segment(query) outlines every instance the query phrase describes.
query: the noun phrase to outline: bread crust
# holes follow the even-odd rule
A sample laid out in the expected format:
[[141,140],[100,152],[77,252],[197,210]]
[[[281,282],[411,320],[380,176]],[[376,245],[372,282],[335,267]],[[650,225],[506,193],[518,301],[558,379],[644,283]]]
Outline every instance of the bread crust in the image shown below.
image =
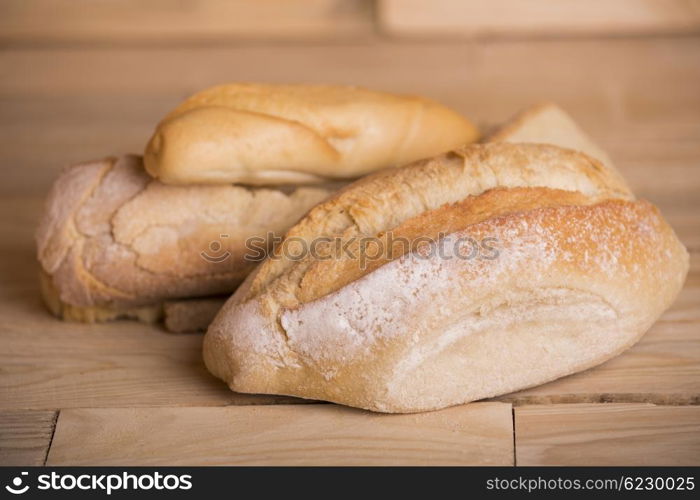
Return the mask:
[[524,109],[484,138],[482,142],[538,143],[549,144],[582,152],[598,160],[604,165],[611,170],[618,183],[629,189],[626,182],[607,153],[594,142],[561,107],[552,102],[542,102]]
[[[310,207],[328,196],[332,189],[321,187],[295,189],[287,192],[277,189],[257,189],[235,186],[167,186],[153,179],[144,172],[140,157],[129,155],[69,167],[57,180],[51,189],[37,233],[38,257],[45,276],[47,295],[57,296],[46,301],[62,304],[57,310],[74,319],[97,320],[118,316],[155,317],[161,313],[127,314],[127,310],[148,306],[159,312],[165,299],[214,295],[233,291],[256,264],[244,259],[246,239],[255,235],[265,239],[269,232],[281,234]],[[220,247],[212,258],[203,258],[203,252],[210,252],[211,242],[218,242]],[[277,207],[276,211],[269,211],[269,204]]]
[[[496,187],[542,186],[578,192],[595,197],[632,199],[633,195],[610,171],[598,161],[582,153],[547,145],[496,143],[466,146],[401,168],[378,172],[363,178],[341,189],[324,202],[312,208],[309,213],[288,231],[286,238],[304,242],[308,246],[314,238],[325,236],[339,236],[346,240],[355,237],[370,236],[395,227],[406,219]],[[247,287],[249,298],[294,266],[303,266],[304,262],[295,262],[278,255],[276,259],[267,260],[259,266]]]
[[229,84],[209,88],[190,97],[169,113],[158,126],[147,146],[144,155],[146,169],[154,177],[169,184],[212,183],[241,183],[257,185],[325,182],[331,179],[353,179],[373,171],[418,160],[476,140],[479,134],[475,126],[457,113],[431,100],[414,96],[402,96],[345,86],[247,84]]
[[268,260],[257,269],[222,308],[205,336],[204,357],[207,368],[236,391],[281,394],[326,400],[382,412],[410,412],[436,409],[505,393],[536,385],[599,364],[632,345],[675,298],[687,273],[689,256],[653,205],[635,199],[606,168],[584,154],[551,146],[503,144],[468,146],[456,152],[358,180],[309,212],[288,234],[310,239],[325,235],[347,238],[357,234],[380,237],[388,231],[415,236],[447,231],[437,240],[456,250],[460,241],[493,238],[500,244],[498,259],[447,259],[439,253],[400,252],[360,272],[340,259]]

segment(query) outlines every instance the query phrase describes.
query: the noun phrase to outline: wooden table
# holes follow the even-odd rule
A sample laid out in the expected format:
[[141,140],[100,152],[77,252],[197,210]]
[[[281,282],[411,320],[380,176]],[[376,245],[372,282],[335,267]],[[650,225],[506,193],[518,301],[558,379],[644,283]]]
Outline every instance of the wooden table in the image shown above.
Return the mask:
[[[700,464],[700,168],[700,36],[451,40],[397,39],[346,27],[339,38],[281,44],[199,40],[164,45],[150,39],[132,43],[99,42],[29,43],[19,34],[0,51],[0,297],[0,461],[4,464],[640,464]],[[156,121],[181,98],[210,84],[237,81],[354,83],[391,91],[420,93],[440,100],[486,126],[500,122],[520,108],[545,98],[561,104],[612,156],[638,195],[657,203],[691,253],[691,272],[678,300],[637,345],[619,357],[595,369],[499,399],[418,415],[390,416],[287,398],[234,394],[205,371],[200,354],[202,335],[170,335],[157,327],[128,322],[94,325],[63,323],[48,315],[39,298],[33,233],[45,193],[63,164],[115,153],[141,151]]]

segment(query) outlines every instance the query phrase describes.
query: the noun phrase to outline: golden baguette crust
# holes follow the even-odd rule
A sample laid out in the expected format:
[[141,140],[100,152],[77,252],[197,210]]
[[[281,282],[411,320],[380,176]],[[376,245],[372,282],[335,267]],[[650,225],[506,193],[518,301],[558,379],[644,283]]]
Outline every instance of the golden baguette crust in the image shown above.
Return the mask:
[[403,164],[433,155],[476,140],[479,133],[470,122],[455,112],[433,101],[421,97],[396,95],[346,86],[248,84],[228,84],[210,88],[193,95],[168,114],[156,129],[144,152],[145,167],[151,175],[169,184],[212,183],[278,184],[283,183],[316,183],[334,179],[351,179],[379,169]]
[[[597,161],[583,154],[553,146],[499,143],[468,146],[397,169],[378,172],[350,184],[310,210],[308,214],[289,230],[286,237],[309,244],[315,238],[323,236],[340,236],[345,239],[361,236],[373,236],[382,231],[396,227],[404,220],[445,204],[457,202],[469,195],[477,194],[496,187],[541,186],[580,192],[589,196],[612,198],[633,198],[631,194],[610,171]],[[256,270],[247,287],[248,299],[293,266],[299,268],[304,266],[306,262],[294,262],[283,257],[266,260]],[[296,245],[290,245],[292,251]]]
[[[307,268],[295,288],[295,295],[300,304],[311,302],[343,287],[386,264],[409,253],[417,253],[433,251],[428,245],[433,242],[440,245],[448,235],[458,232],[464,228],[492,218],[497,214],[514,213],[553,206],[588,204],[593,200],[577,192],[546,189],[535,190],[527,188],[494,188],[475,198],[471,197],[453,204],[447,204],[433,210],[429,210],[407,220],[391,230],[378,232],[372,245],[356,240],[347,246],[348,252],[340,253],[331,259],[314,260]],[[369,255],[366,261],[352,256]],[[468,250],[483,252],[482,248],[473,247]],[[408,246],[405,242],[414,243]]]
[[[281,234],[307,210],[332,192],[327,187],[303,188],[288,192],[275,189],[253,189],[237,186],[167,186],[153,179],[144,172],[140,157],[124,156],[70,167],[57,180],[51,189],[37,233],[38,256],[47,282],[45,295],[58,295],[46,300],[65,306],[52,309],[64,312],[73,319],[96,320],[107,319],[113,314],[142,317],[142,308],[138,314],[128,314],[129,309],[152,305],[157,313],[164,299],[231,293],[255,265],[244,260],[246,238],[257,236],[265,238],[268,232]],[[221,248],[212,254],[211,241],[220,241]],[[214,259],[204,259],[202,252],[209,252]],[[218,260],[228,251],[228,258]]]
[[[633,344],[673,300],[683,284],[688,265],[688,254],[653,205],[636,201],[586,155],[549,146],[496,144],[466,147],[456,154],[382,173],[354,183],[312,211],[287,234],[310,238],[326,235],[372,235],[381,238],[389,231],[411,236],[445,233],[438,238],[453,255],[426,251],[399,252],[361,271],[341,259],[267,260],[223,307],[205,335],[204,358],[209,370],[239,392],[284,394],[331,401],[387,413],[430,410],[518,390],[597,365]],[[497,242],[498,258],[459,258],[462,241],[484,242],[488,237]],[[364,200],[353,217],[346,214],[356,206],[349,202]],[[521,176],[507,168],[514,161]]]

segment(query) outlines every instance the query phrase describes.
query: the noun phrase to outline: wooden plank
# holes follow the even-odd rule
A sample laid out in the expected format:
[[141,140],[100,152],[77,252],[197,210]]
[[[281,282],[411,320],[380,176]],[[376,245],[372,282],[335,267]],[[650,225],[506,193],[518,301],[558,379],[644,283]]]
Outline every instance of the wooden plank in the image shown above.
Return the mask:
[[67,43],[84,42],[135,43],[152,42],[161,44],[171,42],[216,41],[236,39],[260,39],[264,40],[338,38],[371,34],[373,30],[372,5],[369,0],[348,1],[338,0],[207,0],[164,1],[112,0],[4,0],[0,5],[0,40],[13,43]]
[[16,297],[1,309],[9,320],[0,333],[3,349],[0,355],[0,409],[22,408],[45,409],[91,406],[104,407],[117,405],[142,406],[169,406],[247,404],[271,404],[305,402],[294,398],[250,395],[234,393],[207,372],[201,358],[201,335],[169,334],[156,327],[128,321],[94,325],[65,323],[50,317],[39,302],[38,290],[29,288],[26,293]]
[[510,405],[495,403],[479,403],[429,413],[405,415],[384,415],[333,405],[202,408],[116,409],[78,409],[61,411],[47,465],[393,465],[513,465],[512,418]]
[[542,99],[558,101],[611,156],[637,193],[657,203],[693,203],[700,188],[700,92],[699,37],[672,39],[577,40],[556,42],[538,41],[513,41],[498,43],[398,43],[266,46],[165,49],[6,50],[0,53],[0,164],[8,166],[0,194],[42,194],[64,164],[115,153],[141,152],[157,121],[185,95],[215,83],[237,80],[281,82],[298,81],[359,84],[385,90],[423,94],[446,103],[487,127],[503,121],[519,109]]
[[700,325],[700,254],[694,253],[691,257],[691,270],[684,289],[675,303],[637,344],[619,356],[597,367],[536,387],[496,398],[501,401],[508,401],[518,405],[533,404],[587,402],[643,402],[678,405],[689,404],[700,404],[700,342],[698,338]]
[[[695,203],[690,203],[685,205],[677,200],[675,201],[668,197],[661,198],[653,195],[644,197],[656,203],[661,210],[664,216],[689,251],[693,253],[700,253],[700,207],[696,207]],[[698,301],[700,304],[700,297]]]
[[516,464],[522,466],[560,465],[565,466],[663,466],[700,465],[700,406],[664,407],[641,404],[576,404],[572,405],[555,405],[529,406],[515,408]]
[[56,412],[50,411],[30,411],[21,410],[17,411],[0,411],[0,466],[39,466],[44,465],[53,433],[56,417]]
[[659,34],[664,33],[690,33],[700,31],[700,3],[696,0],[668,0],[662,3],[655,0],[590,0],[583,2],[576,0],[540,0],[536,2],[524,2],[520,0],[493,0],[486,2],[475,0],[433,0],[429,3],[422,0],[378,0],[378,15],[380,27],[384,32],[396,35],[421,36],[510,36],[533,35],[542,36]]
[[207,372],[201,358],[202,335],[171,334],[156,326],[127,321],[93,325],[62,322],[51,316],[41,302],[38,284],[38,266],[34,257],[33,235],[41,203],[39,199],[0,198],[0,285],[0,315],[3,319],[0,330],[0,409],[52,409],[73,407],[187,405],[264,404],[305,402],[294,398],[235,394]]

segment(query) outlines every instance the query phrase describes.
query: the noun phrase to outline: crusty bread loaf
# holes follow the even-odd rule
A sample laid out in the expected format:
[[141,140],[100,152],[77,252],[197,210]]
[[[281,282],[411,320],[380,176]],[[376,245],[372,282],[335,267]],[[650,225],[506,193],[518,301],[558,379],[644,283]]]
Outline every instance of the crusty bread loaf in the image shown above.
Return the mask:
[[[675,298],[689,268],[687,252],[655,208],[647,202],[637,201],[613,172],[582,153],[546,145],[496,143],[470,146],[401,168],[379,172],[355,182],[317,206],[287,233],[299,248],[322,238],[329,243],[300,259],[294,249],[278,253],[259,266],[222,308],[205,335],[204,358],[209,370],[239,392],[283,394],[331,401],[382,412],[409,412],[430,410],[519,390],[599,364],[632,345]],[[356,243],[362,237],[386,243],[378,259],[366,259],[370,246]],[[414,241],[428,237],[433,244],[395,247],[388,238]],[[356,250],[355,257],[337,251],[338,246]]]
[[190,97],[171,112],[158,126],[147,146],[144,156],[145,167],[151,175],[169,184],[212,183],[239,183],[261,185],[289,183],[316,183],[334,179],[351,179],[379,169],[403,164],[440,153],[478,139],[478,132],[470,122],[452,110],[425,98],[396,95],[347,86],[247,84],[228,84],[207,89]]
[[617,169],[609,155],[592,140],[563,109],[551,102],[542,102],[529,107],[521,111],[490,134],[484,138],[483,142],[538,143],[549,144],[575,150],[580,151],[598,160],[613,172],[620,184],[626,185],[626,182]]
[[287,190],[233,186],[166,186],[145,173],[139,156],[122,156],[70,167],[57,179],[50,192],[37,234],[38,257],[42,267],[44,296],[54,312],[68,319],[93,322],[127,316],[152,322],[162,316],[162,302],[166,299],[203,296],[232,292],[251,270],[256,262],[244,260],[246,239],[252,237],[267,239],[272,232],[280,235],[311,207],[326,197],[335,187],[318,187]]

